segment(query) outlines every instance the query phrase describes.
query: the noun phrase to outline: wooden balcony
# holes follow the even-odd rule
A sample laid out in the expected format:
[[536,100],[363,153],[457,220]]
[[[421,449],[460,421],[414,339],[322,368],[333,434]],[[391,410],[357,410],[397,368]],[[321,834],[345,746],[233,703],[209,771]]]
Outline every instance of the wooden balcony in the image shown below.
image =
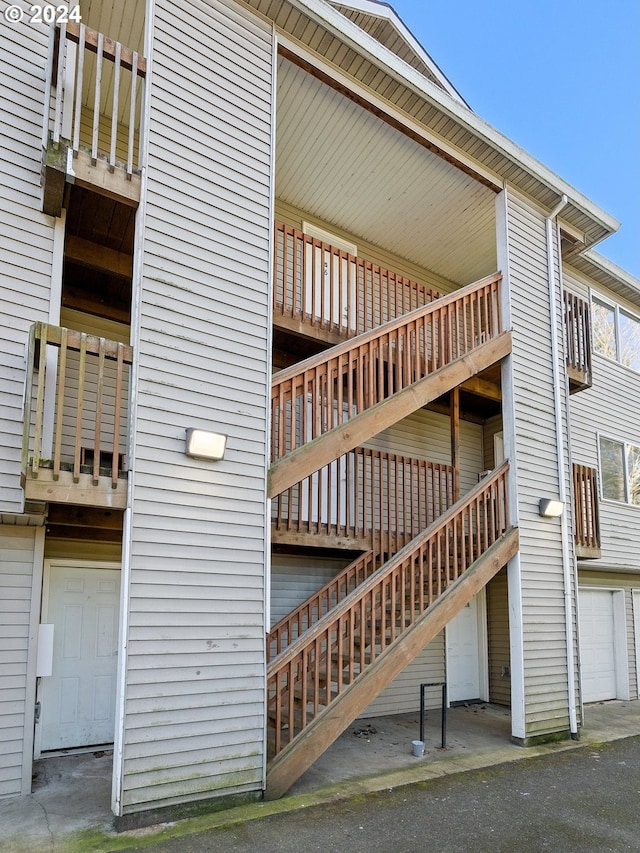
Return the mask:
[[599,516],[597,476],[596,469],[573,463],[573,471],[575,543],[576,556],[580,559],[596,559],[601,557],[600,527]]
[[272,502],[272,543],[320,547],[369,550],[373,548],[380,553],[393,554],[437,519],[454,502],[454,470],[452,466],[362,447],[358,447],[276,496]]
[[591,324],[589,302],[564,290],[564,304],[566,351],[566,363],[570,394],[591,387],[592,381]]
[[126,344],[43,323],[35,323],[30,334],[24,420],[22,482],[27,500],[121,509],[126,508],[127,486],[125,447],[127,426],[129,371],[133,356],[133,349]]
[[44,212],[55,217],[60,215],[66,181],[88,187],[96,192],[137,207],[140,195],[141,137],[139,133],[144,107],[143,85],[146,75],[146,60],[135,51],[81,24],[71,23],[51,26],[47,64],[42,144],[43,158]]
[[287,225],[275,223],[273,310],[273,321],[276,328],[334,344],[372,329],[437,299],[440,294],[424,285],[341,250]]

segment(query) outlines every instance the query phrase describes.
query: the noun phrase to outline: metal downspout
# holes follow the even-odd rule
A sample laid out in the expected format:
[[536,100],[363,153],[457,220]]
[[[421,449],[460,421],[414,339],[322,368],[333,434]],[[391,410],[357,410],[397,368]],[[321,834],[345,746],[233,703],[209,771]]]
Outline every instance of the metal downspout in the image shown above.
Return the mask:
[[[559,490],[559,498],[567,507],[567,493],[565,473],[565,451],[562,427],[561,392],[560,382],[565,380],[560,376],[558,345],[556,286],[553,252],[553,222],[568,202],[567,196],[563,195],[559,202],[545,219],[546,231],[548,279],[551,326],[551,338],[553,378],[555,426],[557,450]],[[578,740],[575,688],[575,655],[572,616],[571,579],[567,516],[566,510],[561,516],[561,531],[566,642],[567,656],[568,706],[571,737]],[[559,255],[557,263],[562,263]]]

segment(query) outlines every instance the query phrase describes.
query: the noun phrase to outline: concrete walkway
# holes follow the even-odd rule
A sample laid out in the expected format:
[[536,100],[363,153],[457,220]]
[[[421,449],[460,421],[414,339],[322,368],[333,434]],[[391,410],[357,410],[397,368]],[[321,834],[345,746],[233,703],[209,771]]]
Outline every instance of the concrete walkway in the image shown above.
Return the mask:
[[628,702],[614,701],[587,706],[580,742],[568,741],[523,749],[510,742],[510,718],[507,710],[491,705],[470,705],[448,710],[446,749],[441,748],[441,713],[430,710],[425,729],[425,755],[419,759],[412,755],[412,741],[418,738],[419,724],[418,714],[357,720],[297,782],[287,796],[275,802],[253,804],[179,821],[116,834],[110,809],[112,757],[108,751],[50,757],[35,763],[33,793],[29,798],[0,801],[0,852],[5,853],[88,853],[92,851],[115,851],[168,838],[182,837],[211,828],[293,811],[307,807],[470,770],[640,735],[640,701]]

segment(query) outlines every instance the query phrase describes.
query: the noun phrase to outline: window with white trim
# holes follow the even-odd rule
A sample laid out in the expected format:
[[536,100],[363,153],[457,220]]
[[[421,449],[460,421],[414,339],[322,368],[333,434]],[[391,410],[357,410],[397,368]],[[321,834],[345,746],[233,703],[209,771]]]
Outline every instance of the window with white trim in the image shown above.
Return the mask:
[[599,436],[599,445],[600,480],[603,499],[621,502],[633,505],[640,506],[640,446]]
[[594,351],[614,360],[640,373],[640,318],[623,309],[617,304],[593,293],[592,298],[592,324],[593,346]]

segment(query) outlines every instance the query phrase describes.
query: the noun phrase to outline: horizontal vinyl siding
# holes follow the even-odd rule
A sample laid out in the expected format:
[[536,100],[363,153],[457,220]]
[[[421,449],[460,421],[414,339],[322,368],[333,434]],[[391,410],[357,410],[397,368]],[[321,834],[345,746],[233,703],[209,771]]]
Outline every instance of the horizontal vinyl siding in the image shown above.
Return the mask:
[[[561,528],[559,519],[541,519],[537,512],[540,497],[558,497],[557,441],[554,417],[553,383],[545,221],[543,214],[515,193],[508,192],[509,255],[513,340],[513,370],[518,501],[519,511],[525,693],[525,724],[527,737],[568,728],[567,670]],[[566,414],[562,411],[563,433],[566,442]],[[561,339],[560,311],[555,322]],[[565,475],[568,479],[569,460],[565,460]],[[510,416],[505,412],[505,431]],[[571,507],[567,508],[569,524]],[[556,299],[561,297],[557,286]]]
[[[451,444],[450,421],[448,416],[421,409],[369,440],[365,445],[379,450],[421,458],[441,464],[451,464]],[[460,477],[461,493],[463,494],[477,484],[479,474],[484,470],[482,426],[462,420],[460,426]]]
[[[598,434],[614,439],[640,445],[640,374],[594,352],[593,357],[593,383],[591,388],[572,395],[570,400],[572,461],[598,469]],[[600,517],[602,556],[599,560],[589,562],[596,566],[631,569],[640,572],[640,507],[611,501],[600,500]],[[585,298],[589,298],[589,287],[592,283],[598,292],[637,314],[638,310],[573,271],[564,271],[564,282],[567,289]]]
[[632,590],[640,590],[640,574],[634,575],[602,571],[592,571],[590,566],[586,568],[579,568],[579,586],[596,587],[614,590],[624,590],[625,602],[626,639],[629,673],[629,680],[630,696],[631,700],[640,698],[638,680],[638,662],[636,658],[636,636],[640,634],[640,624],[634,624]]
[[[420,682],[441,682],[446,680],[445,671],[445,634],[441,631],[378,696],[365,710],[361,717],[383,716],[404,713],[419,713],[420,705]],[[427,689],[425,695],[425,708],[440,708],[442,701],[442,689],[437,687]]]
[[309,557],[305,555],[283,555],[273,554],[271,562],[271,626],[275,624],[315,592],[327,583],[352,561],[350,557],[341,559]]
[[489,582],[486,588],[489,678],[489,700],[494,703],[510,707],[511,701],[511,682],[510,675],[506,674],[505,670],[510,671],[510,647],[507,572],[505,567]]
[[[268,304],[269,288],[272,53],[270,29],[232,4],[195,0],[180,8],[164,0],[156,3],[140,326],[134,344],[139,366],[131,541],[122,810],[126,813],[149,807],[262,789],[264,757],[264,635],[266,400],[269,352]],[[198,427],[229,434],[225,460],[214,464],[184,456],[185,428]]]
[[27,694],[27,668],[34,551],[36,529],[30,527],[0,525],[0,767],[0,797],[19,796],[22,792],[22,769],[25,729],[25,714]]
[[0,78],[5,81],[0,97],[0,217],[0,324],[2,331],[0,342],[0,397],[2,401],[2,415],[0,419],[0,511],[21,512],[23,495],[19,480],[22,442],[23,396],[25,377],[25,348],[31,324],[37,320],[46,320],[48,315],[53,241],[53,218],[42,214],[40,179],[42,148],[41,144],[48,31],[46,26],[26,23],[30,3],[18,1],[26,15],[20,24],[2,24],[3,49],[0,53]]

